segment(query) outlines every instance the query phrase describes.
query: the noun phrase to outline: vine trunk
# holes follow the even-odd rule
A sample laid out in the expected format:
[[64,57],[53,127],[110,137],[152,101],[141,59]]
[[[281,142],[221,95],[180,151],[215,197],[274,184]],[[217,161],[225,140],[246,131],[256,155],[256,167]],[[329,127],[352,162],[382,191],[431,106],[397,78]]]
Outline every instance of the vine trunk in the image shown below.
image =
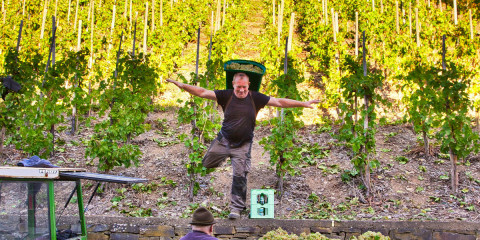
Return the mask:
[[55,147],[54,149],[55,143],[55,125],[53,124],[52,123],[50,131],[52,135],[52,150],[50,154],[51,157],[54,157],[55,155]]
[[364,99],[365,111],[364,127],[365,137],[365,144],[364,148],[365,152],[365,167],[364,171],[365,175],[365,185],[367,189],[367,196],[370,196],[371,185],[369,157],[368,140],[368,132],[369,120],[368,113],[369,99],[368,95],[365,95]]
[[480,110],[477,114],[476,124],[477,128],[477,130],[480,134]]
[[278,185],[279,193],[278,198],[281,202],[282,197],[283,197],[284,177],[284,173],[281,169],[281,168],[286,160],[286,159],[282,157],[283,155],[283,151],[280,158],[280,164],[279,162],[280,167],[277,171],[278,178]]
[[189,190],[189,194],[188,192],[189,197],[189,201],[192,202],[193,202],[194,198],[194,193],[195,181],[195,177],[194,173],[190,173],[190,177]]
[[454,154],[452,149],[451,148],[449,149],[451,164],[451,184],[452,190],[455,194],[456,193],[458,192],[459,178],[458,167],[457,169],[458,156],[455,154]]
[[2,126],[0,134],[0,155],[3,151],[3,146],[5,134],[6,129],[5,126]]
[[428,161],[429,159],[430,154],[429,147],[429,142],[427,134],[425,130],[422,130],[424,143],[425,156],[425,160]]

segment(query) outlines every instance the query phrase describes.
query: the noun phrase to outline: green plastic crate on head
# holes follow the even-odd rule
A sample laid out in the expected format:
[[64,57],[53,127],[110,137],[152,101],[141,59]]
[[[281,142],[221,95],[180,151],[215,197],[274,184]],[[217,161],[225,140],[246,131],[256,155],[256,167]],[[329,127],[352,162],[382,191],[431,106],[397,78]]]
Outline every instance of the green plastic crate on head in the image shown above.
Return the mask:
[[266,69],[263,64],[254,61],[246,60],[241,60],[230,60],[224,63],[224,69],[226,73],[226,89],[233,89],[233,83],[232,85],[233,77],[236,73],[242,72],[246,74],[249,78],[250,85],[249,86],[249,90],[258,92],[260,88],[261,83],[264,73],[265,75]]
[[250,218],[274,218],[274,194],[275,190],[273,189],[252,189],[251,192],[251,207]]

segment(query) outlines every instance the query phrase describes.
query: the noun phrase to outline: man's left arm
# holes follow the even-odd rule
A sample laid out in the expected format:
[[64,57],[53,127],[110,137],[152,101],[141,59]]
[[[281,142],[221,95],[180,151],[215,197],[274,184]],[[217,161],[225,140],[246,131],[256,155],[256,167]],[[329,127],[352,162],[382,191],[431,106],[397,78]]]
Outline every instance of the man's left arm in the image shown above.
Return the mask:
[[320,100],[316,100],[304,101],[305,102],[290,99],[284,98],[278,98],[270,97],[270,99],[267,104],[267,106],[279,107],[284,108],[293,108],[298,107],[313,108],[312,104],[317,104],[321,101]]

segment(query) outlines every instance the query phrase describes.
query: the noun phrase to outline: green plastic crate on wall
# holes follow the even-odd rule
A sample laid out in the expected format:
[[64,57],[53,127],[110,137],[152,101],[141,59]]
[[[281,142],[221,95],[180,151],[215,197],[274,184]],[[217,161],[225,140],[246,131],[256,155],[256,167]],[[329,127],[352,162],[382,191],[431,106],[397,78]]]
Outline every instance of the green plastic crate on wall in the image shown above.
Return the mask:
[[250,218],[274,218],[274,194],[275,190],[273,189],[252,189],[251,192],[251,207]]

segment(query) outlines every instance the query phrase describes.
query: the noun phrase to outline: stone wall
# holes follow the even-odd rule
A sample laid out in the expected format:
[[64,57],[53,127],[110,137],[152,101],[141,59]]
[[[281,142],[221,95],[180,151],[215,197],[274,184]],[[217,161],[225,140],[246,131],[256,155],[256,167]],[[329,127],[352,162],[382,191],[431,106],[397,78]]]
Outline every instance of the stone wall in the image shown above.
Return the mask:
[[[220,239],[257,239],[266,233],[280,227],[288,232],[297,234],[318,232],[332,239],[348,239],[352,236],[357,236],[366,231],[380,232],[392,239],[407,240],[480,240],[480,223],[464,222],[460,221],[444,222],[394,221],[340,221],[318,220],[287,220],[265,219],[247,219],[234,221],[220,218],[214,228],[215,236]],[[88,239],[93,240],[176,240],[183,236],[190,231],[189,219],[134,218],[114,217],[87,217]],[[79,231],[78,218],[65,217],[66,222],[60,228],[70,228],[75,231]]]

